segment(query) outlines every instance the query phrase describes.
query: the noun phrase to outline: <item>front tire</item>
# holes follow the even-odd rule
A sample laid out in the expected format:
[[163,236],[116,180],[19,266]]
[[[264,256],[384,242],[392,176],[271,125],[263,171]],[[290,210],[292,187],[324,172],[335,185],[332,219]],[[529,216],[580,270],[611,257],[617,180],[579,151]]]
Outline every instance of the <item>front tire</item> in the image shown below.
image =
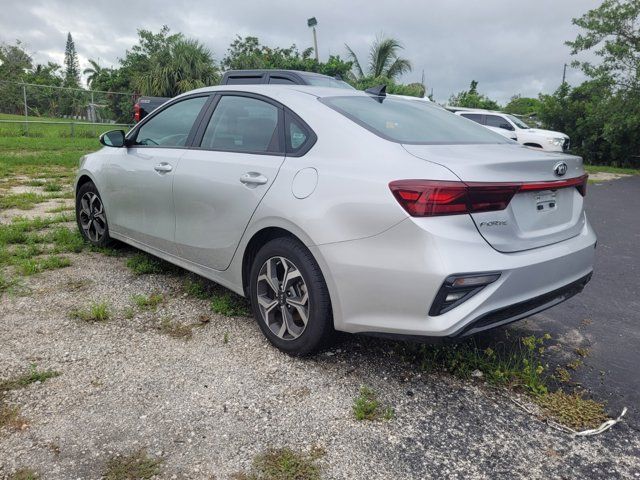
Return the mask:
[[103,203],[95,184],[91,182],[87,182],[79,187],[76,194],[76,221],[81,234],[91,244],[98,247],[105,247],[111,244],[112,242],[109,232],[106,214]]
[[333,320],[329,293],[320,268],[309,250],[297,240],[287,237],[272,239],[259,250],[253,261],[250,276],[250,296],[253,313],[263,333],[272,344],[286,353],[299,356],[311,354],[319,349],[331,338],[333,331]]

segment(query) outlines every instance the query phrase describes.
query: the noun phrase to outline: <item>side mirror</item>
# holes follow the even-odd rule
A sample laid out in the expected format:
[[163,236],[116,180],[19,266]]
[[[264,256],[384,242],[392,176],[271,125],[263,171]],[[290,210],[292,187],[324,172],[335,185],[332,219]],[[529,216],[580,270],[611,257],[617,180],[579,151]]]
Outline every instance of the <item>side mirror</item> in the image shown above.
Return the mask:
[[102,145],[110,147],[123,147],[125,144],[125,132],[122,130],[111,130],[100,135],[99,140]]

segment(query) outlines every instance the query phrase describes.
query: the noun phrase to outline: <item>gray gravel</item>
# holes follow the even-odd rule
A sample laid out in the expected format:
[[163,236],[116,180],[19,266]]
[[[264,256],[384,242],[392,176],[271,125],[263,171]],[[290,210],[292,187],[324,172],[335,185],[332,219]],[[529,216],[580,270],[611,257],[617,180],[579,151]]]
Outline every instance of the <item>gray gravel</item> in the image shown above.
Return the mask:
[[[228,478],[234,472],[249,468],[254,455],[267,448],[288,446],[302,451],[321,445],[328,452],[320,461],[326,479],[496,478],[640,478],[640,437],[623,423],[597,438],[575,439],[553,429],[518,408],[502,394],[484,387],[479,380],[464,382],[445,376],[419,374],[392,352],[392,343],[365,341],[357,337],[342,339],[330,350],[309,359],[292,359],[269,346],[251,318],[226,318],[210,313],[207,302],[184,296],[180,287],[185,278],[174,275],[134,275],[125,267],[125,258],[85,253],[72,256],[73,266],[29,278],[30,296],[3,296],[0,306],[0,379],[23,373],[31,363],[61,372],[59,377],[9,393],[8,400],[19,407],[31,426],[20,432],[0,431],[0,478],[7,478],[16,468],[31,467],[47,479],[99,479],[107,460],[115,454],[128,454],[141,448],[163,459],[161,478]],[[350,408],[360,386],[366,384],[377,392],[382,402],[395,408],[395,418],[385,422],[356,422]],[[111,304],[115,317],[104,324],[89,324],[69,318],[69,311],[105,299]],[[124,310],[132,304],[130,295],[162,292],[169,300],[156,311],[139,313],[132,319],[125,319]],[[199,323],[200,315],[210,315],[211,322],[193,328],[193,337],[187,340],[168,337],[156,328],[160,320],[167,317],[185,324]]]

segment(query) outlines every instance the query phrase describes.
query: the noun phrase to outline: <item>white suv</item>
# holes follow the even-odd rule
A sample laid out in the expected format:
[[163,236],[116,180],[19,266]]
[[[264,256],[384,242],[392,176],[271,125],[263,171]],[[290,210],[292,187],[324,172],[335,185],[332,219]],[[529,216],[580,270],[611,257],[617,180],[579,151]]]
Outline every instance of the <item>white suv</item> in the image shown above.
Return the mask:
[[518,118],[512,115],[499,112],[480,110],[459,110],[454,113],[474,121],[492,130],[502,134],[501,130],[507,134],[507,136],[513,139],[513,133],[517,142],[526,146],[537,148],[548,151],[566,152],[569,148],[570,144],[570,139],[566,134],[559,132],[534,128],[531,128]]

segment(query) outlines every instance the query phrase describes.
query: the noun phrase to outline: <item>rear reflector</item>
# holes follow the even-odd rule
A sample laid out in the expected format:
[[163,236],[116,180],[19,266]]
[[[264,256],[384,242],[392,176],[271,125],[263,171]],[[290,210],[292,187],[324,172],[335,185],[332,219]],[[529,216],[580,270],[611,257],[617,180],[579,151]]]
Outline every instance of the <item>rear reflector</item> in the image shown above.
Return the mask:
[[139,122],[141,118],[140,117],[141,112],[140,111],[140,106],[137,102],[135,105],[134,103],[134,120],[135,122]]
[[580,177],[566,180],[543,182],[521,183],[490,183],[422,180],[399,180],[391,182],[389,186],[393,194],[404,209],[412,216],[419,217],[463,214],[502,210],[506,208],[515,194],[521,191],[533,191],[556,190],[560,188],[576,187],[581,195],[585,196],[588,174]]

